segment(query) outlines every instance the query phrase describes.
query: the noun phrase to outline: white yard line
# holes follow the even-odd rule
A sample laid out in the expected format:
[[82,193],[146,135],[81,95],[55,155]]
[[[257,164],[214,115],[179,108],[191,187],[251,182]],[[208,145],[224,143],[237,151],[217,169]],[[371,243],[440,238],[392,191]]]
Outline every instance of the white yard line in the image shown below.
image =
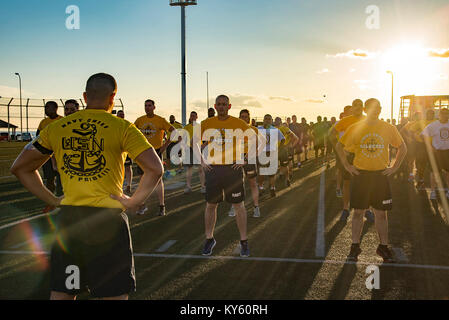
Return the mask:
[[323,170],[321,174],[320,183],[320,187],[318,205],[317,223],[316,240],[315,257],[325,257],[325,170],[323,166]]
[[19,224],[36,219],[37,219],[44,216],[56,214],[59,210],[59,208],[48,213],[41,214],[33,216],[29,218],[22,219],[11,223],[0,226],[0,230],[2,230]]
[[156,250],[156,252],[160,252],[159,253],[167,251],[169,248],[177,242],[177,240],[169,240]]
[[[145,253],[135,253],[133,257],[154,258],[185,259],[212,260],[231,260],[273,262],[280,262],[304,264],[323,264],[346,265],[358,265],[362,266],[375,265],[403,268],[405,268],[439,270],[449,271],[449,266],[413,264],[397,263],[380,263],[379,261],[373,262],[351,262],[334,260],[312,259],[281,258],[267,257],[250,257],[228,256],[213,256],[191,255],[168,254],[158,253],[151,254]],[[45,251],[14,251],[2,250],[0,254],[9,255],[11,254],[16,255],[49,255],[49,252]]]

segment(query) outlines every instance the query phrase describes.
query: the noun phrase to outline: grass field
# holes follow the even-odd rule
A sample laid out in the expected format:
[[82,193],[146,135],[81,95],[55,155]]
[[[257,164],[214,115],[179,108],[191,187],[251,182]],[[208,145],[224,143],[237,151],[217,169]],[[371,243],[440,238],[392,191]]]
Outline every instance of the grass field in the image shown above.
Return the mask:
[[[251,197],[247,194],[248,226],[251,257],[240,259],[237,248],[239,235],[234,219],[227,215],[229,204],[222,204],[219,208],[215,237],[218,242],[211,257],[200,256],[204,238],[204,215],[205,202],[197,181],[192,195],[183,195],[182,176],[177,176],[167,183],[166,203],[168,216],[156,217],[158,206],[154,195],[149,200],[150,211],[147,215],[129,217],[136,263],[137,291],[131,295],[130,299],[190,299],[197,300],[220,299],[400,299],[449,299],[449,230],[440,201],[429,201],[428,190],[419,192],[404,180],[392,179],[394,208],[390,214],[390,242],[401,262],[395,265],[383,264],[375,254],[378,238],[373,224],[366,223],[363,232],[362,253],[357,264],[344,262],[349,251],[351,230],[350,219],[346,225],[338,221],[342,201],[335,196],[335,167],[325,168],[320,160],[313,159],[294,172],[295,181],[289,189],[279,184],[277,197],[272,199],[265,195],[261,198],[261,218],[253,218]],[[0,299],[47,299],[49,295],[48,253],[53,237],[53,221],[57,215],[39,217],[29,221],[8,225],[26,217],[39,215],[43,205],[28,193],[16,182],[0,184],[0,197],[0,295]],[[380,265],[380,289],[370,291],[365,287],[367,265]],[[323,223],[320,222],[320,208],[324,208]],[[317,256],[321,246],[324,250],[324,256]],[[81,299],[89,298],[82,294]]]

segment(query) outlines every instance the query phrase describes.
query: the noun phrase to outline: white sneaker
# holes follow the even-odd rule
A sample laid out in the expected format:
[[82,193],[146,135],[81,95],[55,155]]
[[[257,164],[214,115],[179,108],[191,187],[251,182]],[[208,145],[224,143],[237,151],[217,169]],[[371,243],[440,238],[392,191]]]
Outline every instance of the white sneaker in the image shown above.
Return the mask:
[[141,209],[135,212],[139,215],[144,215],[147,210],[148,212],[148,208],[146,206]]
[[187,186],[184,190],[184,194],[190,194],[192,191],[192,189],[188,187]]
[[259,207],[254,207],[254,212],[253,217],[256,217],[254,218],[260,217],[260,211]]
[[200,193],[202,194],[206,194],[206,187],[201,187]]
[[436,200],[437,198],[436,191],[434,190],[432,190],[430,194],[430,200]]
[[235,213],[234,208],[232,205],[228,214],[230,218],[231,217],[235,217]]

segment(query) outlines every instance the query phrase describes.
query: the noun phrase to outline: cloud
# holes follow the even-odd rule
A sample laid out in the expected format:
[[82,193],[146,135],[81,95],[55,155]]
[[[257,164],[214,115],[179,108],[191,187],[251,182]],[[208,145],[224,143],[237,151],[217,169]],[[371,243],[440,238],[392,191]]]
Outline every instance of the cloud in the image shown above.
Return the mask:
[[343,58],[362,59],[369,59],[374,58],[377,54],[378,53],[370,52],[365,50],[359,49],[352,49],[344,53],[339,53],[332,55],[328,54],[327,53],[326,58]]
[[[228,95],[228,96],[233,107],[240,108],[262,108],[263,106],[258,97],[250,95],[244,95],[237,94],[233,95]],[[196,100],[190,103],[192,109],[196,111],[202,111],[207,109],[207,105],[206,100]],[[286,97],[270,97],[270,100],[278,100],[291,101],[291,99]],[[210,99],[209,103],[209,107],[213,107],[215,102],[214,99]]]
[[[0,96],[5,97],[19,97],[20,94],[19,89],[18,87],[12,87],[0,85]],[[22,89],[22,94],[23,98],[36,98],[36,94],[32,92],[28,91],[26,91]]]
[[325,68],[322,69],[316,72],[318,74],[323,74],[328,73],[331,71],[329,69]]
[[428,49],[428,55],[429,57],[440,58],[449,58],[449,48],[445,49]]
[[303,101],[310,103],[315,103],[320,104],[325,102],[325,100],[323,99],[317,99],[309,98],[311,99],[306,99]]
[[295,101],[292,98],[280,96],[271,96],[270,95],[269,100],[279,100],[284,101],[291,102]]

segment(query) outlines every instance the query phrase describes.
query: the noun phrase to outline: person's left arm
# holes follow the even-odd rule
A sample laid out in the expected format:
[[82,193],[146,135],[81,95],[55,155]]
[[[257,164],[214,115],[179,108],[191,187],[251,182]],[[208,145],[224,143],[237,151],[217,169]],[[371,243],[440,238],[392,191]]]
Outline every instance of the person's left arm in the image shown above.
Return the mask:
[[165,142],[161,147],[160,149],[160,153],[163,153],[166,149],[171,142],[172,144],[171,138],[171,134],[175,129],[172,125],[165,120],[164,121],[164,126],[163,130],[164,130],[167,136],[167,138]]

